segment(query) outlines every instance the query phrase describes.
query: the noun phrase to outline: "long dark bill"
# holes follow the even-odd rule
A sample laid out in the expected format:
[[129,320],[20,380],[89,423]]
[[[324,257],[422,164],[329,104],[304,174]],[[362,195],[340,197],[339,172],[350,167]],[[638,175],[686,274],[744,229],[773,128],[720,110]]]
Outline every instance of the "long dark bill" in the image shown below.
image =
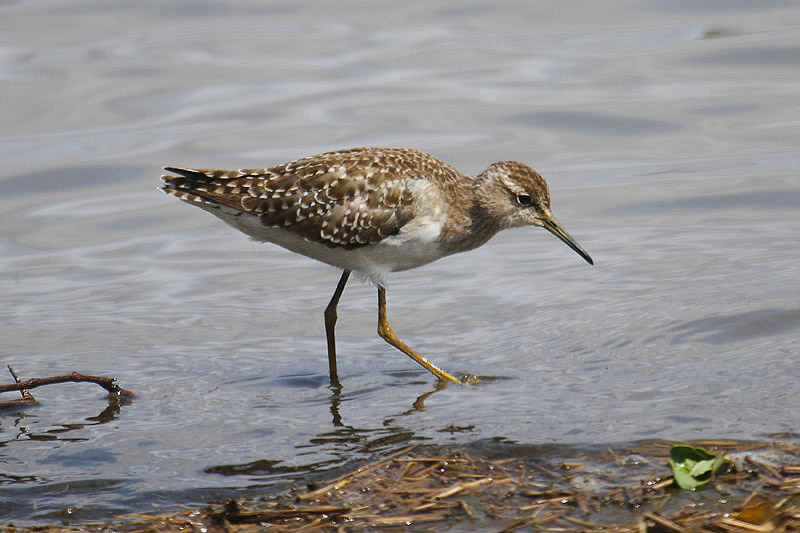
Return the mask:
[[586,251],[582,249],[570,234],[560,225],[556,219],[552,218],[543,221],[543,227],[553,234],[566,244],[577,253],[592,266],[594,264],[592,259]]

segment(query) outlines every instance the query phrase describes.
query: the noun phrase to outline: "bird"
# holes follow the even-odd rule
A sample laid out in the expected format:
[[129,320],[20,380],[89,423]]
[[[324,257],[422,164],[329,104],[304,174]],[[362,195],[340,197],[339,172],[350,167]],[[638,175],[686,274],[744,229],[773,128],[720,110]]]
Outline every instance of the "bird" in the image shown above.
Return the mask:
[[262,169],[211,170],[164,166],[161,191],[211,213],[256,241],[274,244],[343,270],[324,315],[331,386],[340,387],[337,366],[335,334],[338,302],[353,271],[375,284],[378,298],[378,335],[438,378],[440,382],[473,383],[479,380],[474,376],[454,377],[401,341],[387,322],[386,283],[389,273],[416,268],[446,256],[475,249],[503,229],[534,225],[548,230],[592,266],[595,262],[553,216],[549,188],[544,178],[532,168],[517,161],[498,161],[475,176],[467,176],[433,155],[415,149],[363,147],[331,151]]

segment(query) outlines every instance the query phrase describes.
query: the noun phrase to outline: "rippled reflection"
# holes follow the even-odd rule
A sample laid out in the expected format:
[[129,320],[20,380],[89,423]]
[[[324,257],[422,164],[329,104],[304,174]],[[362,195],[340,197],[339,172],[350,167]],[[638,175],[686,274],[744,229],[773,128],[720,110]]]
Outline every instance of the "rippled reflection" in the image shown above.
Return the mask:
[[[327,471],[332,467],[340,467],[350,462],[353,457],[364,458],[373,453],[402,448],[410,442],[428,440],[424,437],[417,436],[413,430],[403,425],[402,420],[419,412],[425,410],[425,401],[433,395],[447,388],[448,384],[438,382],[431,390],[420,395],[412,402],[409,409],[397,414],[388,415],[375,425],[380,427],[360,428],[346,423],[346,394],[341,386],[330,386],[331,394],[328,399],[330,407],[332,428],[322,432],[309,439],[307,444],[296,445],[298,450],[320,447],[335,447],[340,458],[331,460],[293,466],[283,465],[281,460],[264,459],[242,465],[221,465],[205,468],[204,472],[229,476],[244,475],[262,475],[295,473],[310,474]],[[345,415],[341,414],[344,405]]]

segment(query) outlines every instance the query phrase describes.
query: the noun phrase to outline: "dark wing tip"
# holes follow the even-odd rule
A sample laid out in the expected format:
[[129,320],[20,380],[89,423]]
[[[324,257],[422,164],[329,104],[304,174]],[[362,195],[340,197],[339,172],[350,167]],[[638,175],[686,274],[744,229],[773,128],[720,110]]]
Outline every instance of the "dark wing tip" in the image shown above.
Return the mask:
[[176,179],[179,179],[179,176],[182,176],[186,177],[186,172],[189,172],[189,169],[178,167],[169,166],[165,166],[161,168],[165,171],[180,175],[178,176],[174,175],[161,175],[160,178],[161,181],[169,185],[174,185]]
[[198,170],[181,167],[165,166],[163,170],[184,176],[189,177],[193,175],[204,174]]

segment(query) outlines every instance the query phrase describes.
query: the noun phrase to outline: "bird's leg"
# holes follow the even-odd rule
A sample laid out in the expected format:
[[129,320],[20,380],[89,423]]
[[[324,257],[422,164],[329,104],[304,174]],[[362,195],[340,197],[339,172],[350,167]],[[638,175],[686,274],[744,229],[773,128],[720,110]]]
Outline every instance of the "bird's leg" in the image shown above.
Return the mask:
[[344,270],[336,289],[324,313],[329,363],[330,382],[332,387],[341,388],[340,382],[339,384],[336,357],[335,336],[334,329],[338,318],[337,311],[337,306],[351,272],[350,270]]
[[461,383],[461,381],[438,367],[416,352],[411,348],[400,340],[394,333],[388,323],[386,313],[386,302],[385,289],[379,286],[378,291],[378,334],[387,342],[407,355],[430,372],[437,376],[440,381],[445,381]]

